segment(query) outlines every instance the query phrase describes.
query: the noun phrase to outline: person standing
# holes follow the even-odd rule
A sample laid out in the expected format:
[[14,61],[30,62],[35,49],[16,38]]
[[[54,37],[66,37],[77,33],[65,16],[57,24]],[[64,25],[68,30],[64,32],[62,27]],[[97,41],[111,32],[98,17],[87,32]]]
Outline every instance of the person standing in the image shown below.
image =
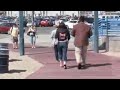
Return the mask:
[[64,69],[67,69],[66,63],[67,61],[67,56],[68,44],[70,39],[70,35],[69,31],[66,26],[62,21],[59,25],[58,29],[55,36],[55,39],[58,40],[58,54],[60,63],[60,67],[64,67]]
[[57,61],[59,61],[58,54],[58,43],[55,43],[55,39],[56,41],[55,36],[58,29],[58,25],[55,25],[56,29],[51,32],[52,45],[54,47],[55,57]]
[[84,16],[80,16],[79,21],[79,23],[77,25],[73,26],[73,28],[72,33],[71,33],[73,37],[75,37],[74,43],[75,47],[75,53],[76,61],[78,65],[78,69],[85,68],[86,61],[87,47],[89,44],[89,39],[91,35],[92,37],[92,33],[91,28],[89,25],[85,24],[85,17]]
[[30,27],[29,28],[27,32],[27,36],[28,34],[30,36],[31,44],[32,48],[37,48],[35,47],[36,39],[36,29],[34,25],[33,25]]
[[18,46],[18,40],[19,30],[17,25],[15,24],[16,25],[12,25],[14,26],[10,28],[10,32],[12,37],[13,43],[13,48],[15,49],[16,48],[17,50]]

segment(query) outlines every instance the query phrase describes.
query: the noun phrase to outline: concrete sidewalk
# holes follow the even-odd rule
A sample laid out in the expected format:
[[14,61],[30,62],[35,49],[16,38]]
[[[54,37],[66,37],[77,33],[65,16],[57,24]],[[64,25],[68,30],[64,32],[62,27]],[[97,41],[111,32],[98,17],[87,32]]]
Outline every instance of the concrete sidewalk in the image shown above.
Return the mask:
[[9,62],[9,72],[7,73],[0,73],[0,79],[23,79],[27,77],[29,75],[33,73],[39,69],[40,68],[44,66],[40,63],[39,63],[33,59],[27,56],[28,55],[23,56],[19,56],[19,53],[17,52],[10,51],[9,54],[10,55]]

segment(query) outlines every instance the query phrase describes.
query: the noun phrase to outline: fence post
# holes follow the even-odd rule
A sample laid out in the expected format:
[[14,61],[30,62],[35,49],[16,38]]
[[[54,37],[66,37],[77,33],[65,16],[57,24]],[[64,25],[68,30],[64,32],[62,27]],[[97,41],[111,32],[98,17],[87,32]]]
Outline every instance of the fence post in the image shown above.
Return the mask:
[[106,32],[107,30],[106,35],[106,39],[105,37],[106,45],[106,52],[110,51],[109,50],[109,41],[108,28],[108,17],[106,18],[107,20],[106,19],[107,23],[107,28]]

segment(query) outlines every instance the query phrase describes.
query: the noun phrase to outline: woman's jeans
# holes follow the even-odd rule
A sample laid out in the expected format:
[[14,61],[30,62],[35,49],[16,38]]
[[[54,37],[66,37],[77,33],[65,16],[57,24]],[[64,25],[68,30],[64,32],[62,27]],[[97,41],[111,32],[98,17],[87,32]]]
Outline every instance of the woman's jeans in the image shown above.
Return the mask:
[[36,41],[36,36],[30,36],[31,44],[34,45],[35,45]]
[[57,61],[59,60],[58,55],[58,45],[54,45],[54,47],[55,57]]
[[68,42],[59,42],[58,45],[58,52],[59,60],[67,61],[67,54],[68,46]]

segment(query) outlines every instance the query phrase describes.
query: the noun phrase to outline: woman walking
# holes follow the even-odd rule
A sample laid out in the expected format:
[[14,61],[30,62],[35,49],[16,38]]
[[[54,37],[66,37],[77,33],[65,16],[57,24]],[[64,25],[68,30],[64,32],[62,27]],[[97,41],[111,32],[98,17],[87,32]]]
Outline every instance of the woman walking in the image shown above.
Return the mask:
[[69,31],[66,26],[62,21],[59,25],[58,29],[56,33],[55,38],[56,39],[58,40],[58,52],[60,64],[60,67],[64,67],[64,69],[67,69],[66,62],[67,64],[67,53],[68,47],[68,43],[70,39],[70,35]]
[[36,39],[36,30],[35,26],[32,26],[28,29],[27,34],[28,35],[30,36],[31,44],[32,48],[37,48],[35,47]]

